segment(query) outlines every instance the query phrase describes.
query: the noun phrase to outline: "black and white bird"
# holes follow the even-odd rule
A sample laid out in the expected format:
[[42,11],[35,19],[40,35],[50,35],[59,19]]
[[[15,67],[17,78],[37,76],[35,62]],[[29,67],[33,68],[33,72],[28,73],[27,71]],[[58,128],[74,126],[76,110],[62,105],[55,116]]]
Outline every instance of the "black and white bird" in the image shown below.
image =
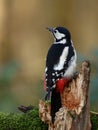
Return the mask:
[[55,118],[55,114],[59,109],[61,106],[61,94],[65,85],[74,75],[76,68],[76,63],[77,57],[76,52],[71,39],[71,35],[69,31],[66,28],[62,27],[57,27],[55,28],[47,28],[53,35],[54,39],[54,43],[53,43],[48,51],[46,58],[45,78],[46,86],[46,95],[45,100],[49,100],[51,95],[51,112],[52,120],[54,123]]

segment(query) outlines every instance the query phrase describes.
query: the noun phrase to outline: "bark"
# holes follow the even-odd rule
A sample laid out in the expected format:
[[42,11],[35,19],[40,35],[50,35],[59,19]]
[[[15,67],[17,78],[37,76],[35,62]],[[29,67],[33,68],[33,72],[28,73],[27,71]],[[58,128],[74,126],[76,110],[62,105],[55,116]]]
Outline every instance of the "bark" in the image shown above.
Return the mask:
[[62,106],[56,114],[55,119],[55,121],[53,125],[51,121],[50,111],[51,107],[49,103],[41,100],[39,102],[39,115],[42,121],[43,121],[49,125],[48,130],[91,130],[90,113],[90,106],[89,91],[90,73],[90,63],[88,61],[84,61],[81,66],[79,73],[76,78],[73,78],[71,82],[66,86],[65,87],[63,92],[61,96],[62,102]]

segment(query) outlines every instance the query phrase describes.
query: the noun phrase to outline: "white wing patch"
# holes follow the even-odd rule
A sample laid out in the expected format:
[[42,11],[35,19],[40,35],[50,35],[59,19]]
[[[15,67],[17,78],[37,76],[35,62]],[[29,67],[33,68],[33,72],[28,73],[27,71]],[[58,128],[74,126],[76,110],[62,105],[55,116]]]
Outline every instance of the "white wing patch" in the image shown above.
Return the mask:
[[60,57],[58,64],[54,65],[54,70],[59,70],[63,69],[64,64],[66,61],[66,60],[68,53],[69,47],[65,47],[63,51],[61,56]]
[[46,66],[45,70],[45,74],[47,72],[48,68]]

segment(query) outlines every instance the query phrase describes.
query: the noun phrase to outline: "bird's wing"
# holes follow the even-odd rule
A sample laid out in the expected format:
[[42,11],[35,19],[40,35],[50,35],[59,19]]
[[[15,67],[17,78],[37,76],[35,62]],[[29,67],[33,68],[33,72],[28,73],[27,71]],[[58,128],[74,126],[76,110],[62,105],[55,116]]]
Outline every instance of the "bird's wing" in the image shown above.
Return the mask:
[[[66,45],[62,45],[62,46],[58,44],[58,45],[53,44],[49,50],[47,55],[46,64],[46,68],[45,72],[46,76],[45,75],[46,79],[46,83],[48,87],[52,87],[54,85],[57,78],[56,75],[57,75],[57,71],[54,70],[56,69],[54,69],[56,65],[58,65],[61,58],[62,62],[64,57],[62,57],[60,58],[61,54],[62,55],[63,50],[65,46]],[[60,64],[62,64],[61,62]]]

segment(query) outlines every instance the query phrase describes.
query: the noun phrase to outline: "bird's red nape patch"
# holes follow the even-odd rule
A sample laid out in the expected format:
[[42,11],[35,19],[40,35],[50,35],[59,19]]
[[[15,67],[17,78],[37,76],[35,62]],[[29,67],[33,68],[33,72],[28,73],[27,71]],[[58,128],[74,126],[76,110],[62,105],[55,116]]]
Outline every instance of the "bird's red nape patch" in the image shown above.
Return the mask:
[[63,91],[64,87],[68,84],[71,79],[67,78],[65,78],[67,79],[64,78],[60,79],[56,81],[56,85],[57,91],[59,91],[61,94]]

